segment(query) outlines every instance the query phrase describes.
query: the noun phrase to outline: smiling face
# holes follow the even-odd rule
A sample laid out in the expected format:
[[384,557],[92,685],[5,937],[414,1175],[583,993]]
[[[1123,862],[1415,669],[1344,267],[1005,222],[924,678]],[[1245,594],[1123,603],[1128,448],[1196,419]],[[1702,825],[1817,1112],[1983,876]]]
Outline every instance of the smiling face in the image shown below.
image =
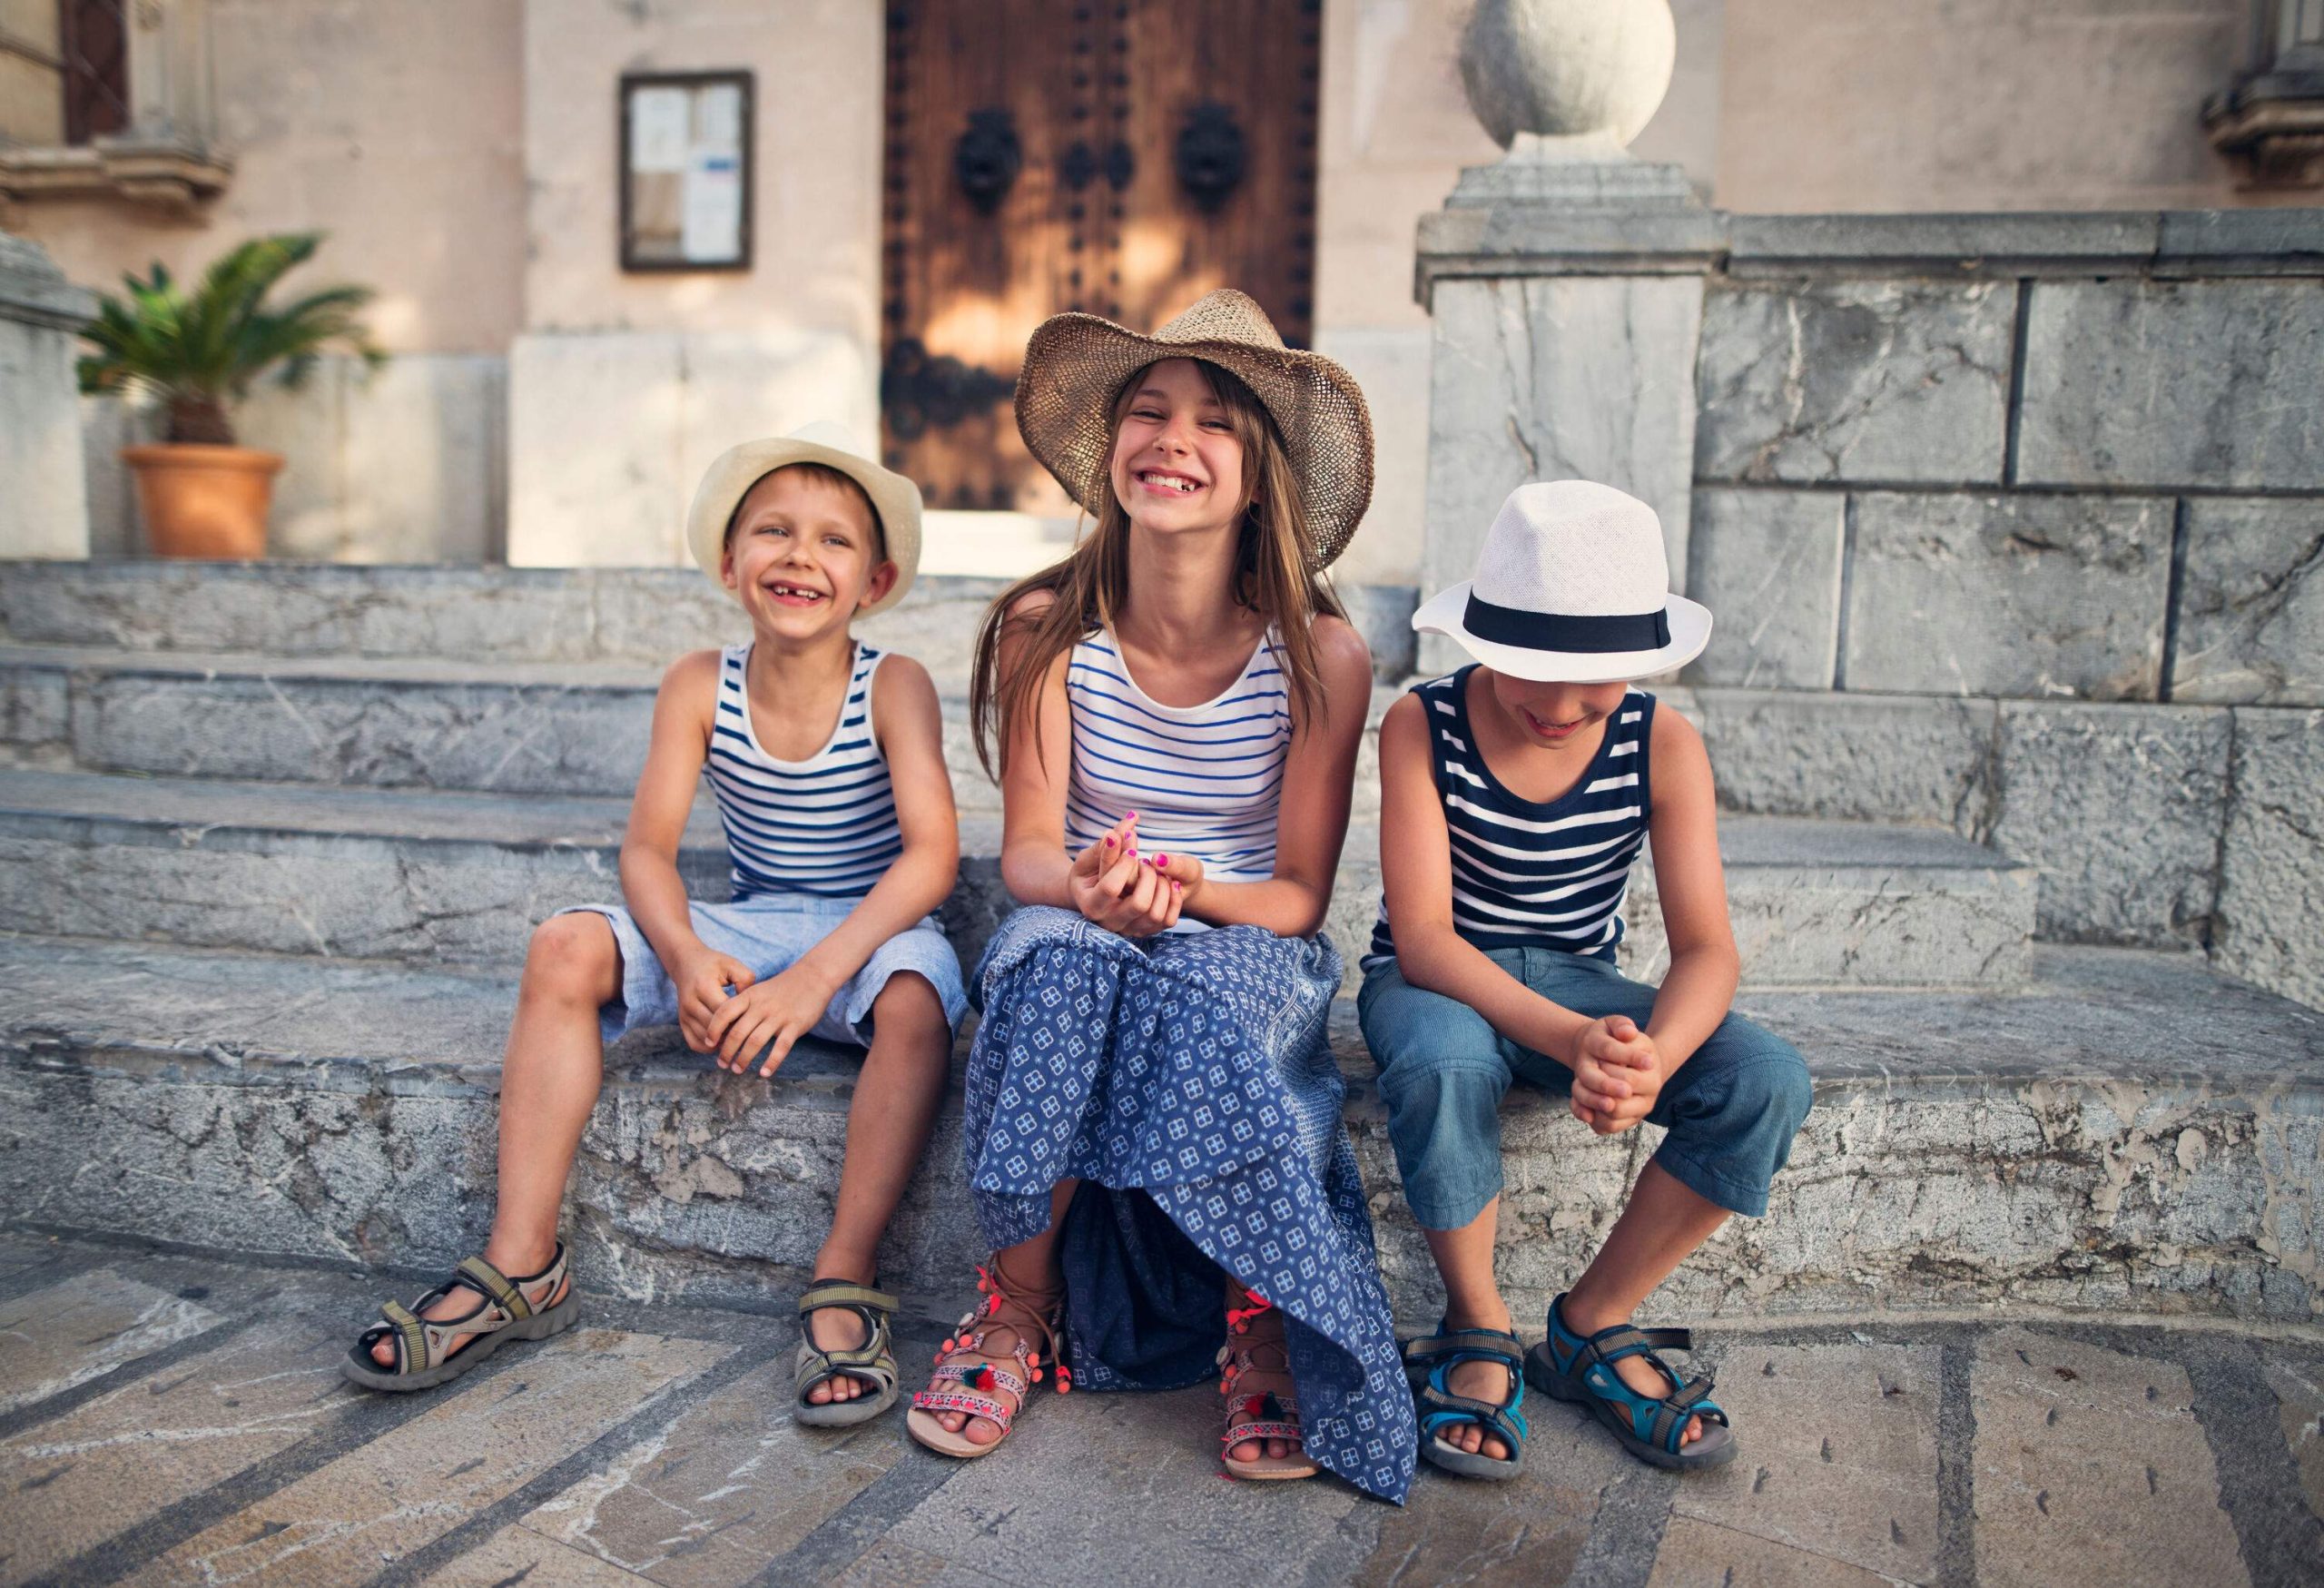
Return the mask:
[[875,514],[859,488],[829,471],[793,466],[774,470],[756,482],[739,504],[727,535],[721,567],[721,582],[736,594],[758,630],[793,640],[810,639],[846,626],[862,606],[880,599],[892,586],[899,571],[885,557]]
[[1230,414],[1192,360],[1174,359],[1155,363],[1130,381],[1108,464],[1112,490],[1134,526],[1163,534],[1212,528],[1236,521],[1246,508],[1244,449]]
[[1630,686],[1623,682],[1590,684],[1544,683],[1515,678],[1496,670],[1490,670],[1492,695],[1521,738],[1533,747],[1554,750],[1579,745],[1595,745],[1600,736],[1591,730],[1616,712]]

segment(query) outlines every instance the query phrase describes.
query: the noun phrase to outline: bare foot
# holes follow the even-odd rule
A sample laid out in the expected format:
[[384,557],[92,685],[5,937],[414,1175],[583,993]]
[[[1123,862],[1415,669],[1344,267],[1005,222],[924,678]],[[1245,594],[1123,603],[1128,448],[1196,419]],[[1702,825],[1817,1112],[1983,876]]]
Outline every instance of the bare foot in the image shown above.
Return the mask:
[[[487,1243],[484,1259],[509,1278],[538,1311],[558,1304],[571,1286],[569,1269],[552,1295],[545,1295],[537,1288],[537,1277],[554,1263],[556,1251],[553,1244],[546,1252],[517,1253],[517,1261],[503,1261],[503,1255]],[[418,1315],[427,1321],[442,1322],[465,1318],[478,1312],[490,1299],[481,1292],[468,1287],[465,1278]],[[396,1365],[396,1339],[390,1333],[379,1338],[369,1354],[379,1366],[392,1370]],[[466,1348],[475,1336],[460,1336],[447,1353],[448,1358]],[[530,1278],[514,1277],[518,1272],[534,1277]]]

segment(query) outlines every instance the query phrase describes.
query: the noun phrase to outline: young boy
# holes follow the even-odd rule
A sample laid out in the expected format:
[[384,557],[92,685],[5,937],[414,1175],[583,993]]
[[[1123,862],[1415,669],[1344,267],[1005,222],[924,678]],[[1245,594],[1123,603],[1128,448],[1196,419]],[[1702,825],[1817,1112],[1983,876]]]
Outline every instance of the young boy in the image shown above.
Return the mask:
[[[1520,1346],[1492,1269],[1502,1169],[1497,1107],[1512,1078],[1570,1093],[1572,1113],[1601,1135],[1651,1120],[1668,1132],[1594,1261],[1549,1310],[1547,1342],[1523,1359],[1523,1378],[1557,1398],[1585,1403],[1634,1456],[1681,1470],[1726,1463],[1738,1447],[1706,1379],[1683,1382],[1655,1350],[1687,1348],[1685,1331],[1634,1329],[1630,1315],[1732,1212],[1758,1217],[1811,1099],[1807,1069],[1792,1047],[1728,1011],[1739,968],[1725,904],[1710,765],[1697,730],[1628,680],[1668,673],[1700,654],[1711,626],[1708,610],[1669,593],[1659,523],[1646,505],[1604,485],[1570,481],[1521,487],[1492,526],[1473,581],[1443,592],[1415,613],[1413,626],[1454,638],[1477,662],[1413,690],[1386,713],[1380,734],[1384,902],[1359,1000],[1364,1035],[1376,1060],[1404,1189],[1446,1285],[1447,1310],[1436,1335],[1406,1343],[1427,1459],[1468,1476],[1514,1477],[1523,1459]],[[1613,965],[1630,865],[1649,837],[1671,962],[1659,990],[1629,981]]]
[[[753,626],[748,644],[684,656],[665,675],[619,863],[626,908],[588,905],[555,915],[534,933],[503,1067],[497,1208],[487,1249],[409,1309],[390,1302],[349,1354],[345,1376],[378,1390],[425,1389],[467,1372],[507,1338],[539,1339],[571,1326],[578,1311],[556,1226],[568,1173],[600,1085],[604,1044],[638,1027],[677,1023],[687,1044],[733,1074],[771,1075],[803,1035],[856,1043],[869,1049],[854,1099],[834,1217],[801,1307],[806,1337],[797,1353],[797,1418],[823,1425],[867,1421],[897,1397],[888,1297],[872,1287],[876,1246],[924,1148],[947,1081],[953,1029],[966,1004],[957,958],[931,918],[957,875],[958,833],[933,686],[922,666],[853,639],[852,620],[894,605],[912,583],[921,542],[918,488],[863,458],[835,426],[735,447],[711,464],[689,511],[688,538],[696,561],[740,602]],[[722,815],[734,874],[732,903],[689,903],[676,866],[679,843],[705,773]]]

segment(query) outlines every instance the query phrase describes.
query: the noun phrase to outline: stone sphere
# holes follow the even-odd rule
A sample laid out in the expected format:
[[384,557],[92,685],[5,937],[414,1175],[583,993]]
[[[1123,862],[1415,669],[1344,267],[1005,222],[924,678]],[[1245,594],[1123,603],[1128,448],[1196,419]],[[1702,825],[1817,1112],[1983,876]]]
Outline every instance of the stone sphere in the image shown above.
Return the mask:
[[1668,0],[1478,0],[1462,39],[1461,69],[1469,104],[1486,131],[1505,148],[1522,132],[1555,137],[1605,135],[1625,145],[1645,127],[1664,98],[1675,64],[1675,25]]

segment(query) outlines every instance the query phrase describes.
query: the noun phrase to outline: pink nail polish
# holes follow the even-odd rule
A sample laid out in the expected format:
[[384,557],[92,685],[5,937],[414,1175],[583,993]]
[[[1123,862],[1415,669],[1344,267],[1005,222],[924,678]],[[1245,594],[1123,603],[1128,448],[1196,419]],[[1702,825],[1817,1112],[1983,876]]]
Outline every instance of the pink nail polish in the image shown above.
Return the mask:
[[1154,857],[1153,863],[1157,868],[1165,866],[1168,863],[1168,857],[1166,853]]
[[1110,849],[1116,846],[1116,839],[1109,834],[1104,838],[1104,847]]

